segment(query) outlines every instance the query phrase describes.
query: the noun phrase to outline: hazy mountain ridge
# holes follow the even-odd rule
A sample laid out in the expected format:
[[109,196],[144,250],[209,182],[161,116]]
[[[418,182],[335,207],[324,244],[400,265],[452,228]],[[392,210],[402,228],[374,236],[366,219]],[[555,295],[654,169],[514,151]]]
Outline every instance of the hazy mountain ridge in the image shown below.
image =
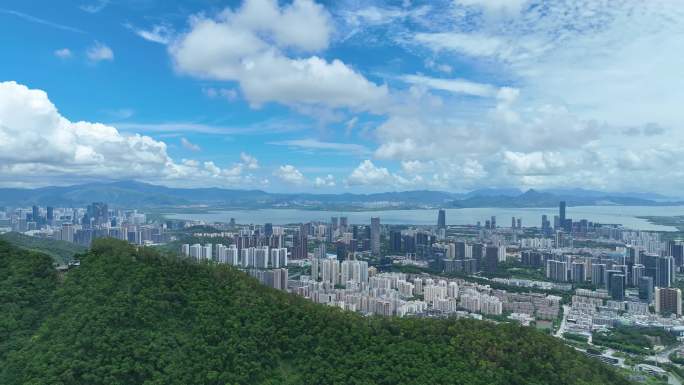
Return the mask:
[[553,207],[557,205],[559,201],[563,200],[567,202],[568,206],[617,205],[632,206],[654,206],[666,204],[681,204],[681,202],[673,201],[664,202],[620,195],[605,195],[583,196],[563,195],[546,192],[542,192],[531,189],[516,196],[507,196],[503,195],[491,196],[473,196],[465,199],[453,201],[453,207],[508,207],[512,208],[533,207]]
[[537,191],[532,189],[524,192],[513,188],[475,190],[468,193],[453,193],[441,191],[423,190],[361,194],[346,193],[336,194],[288,193],[271,193],[260,190],[246,190],[215,188],[174,188],[133,181],[122,181],[109,183],[93,183],[70,186],[48,187],[33,189],[5,188],[0,190],[0,206],[26,206],[36,204],[44,206],[83,206],[94,201],[104,201],[113,206],[134,208],[208,205],[225,207],[248,208],[299,208],[322,209],[423,208],[451,207],[455,208],[478,207],[554,207],[561,200],[566,200],[569,206],[609,204],[620,205],[680,205],[684,202],[658,194],[638,193],[609,193],[582,189]]

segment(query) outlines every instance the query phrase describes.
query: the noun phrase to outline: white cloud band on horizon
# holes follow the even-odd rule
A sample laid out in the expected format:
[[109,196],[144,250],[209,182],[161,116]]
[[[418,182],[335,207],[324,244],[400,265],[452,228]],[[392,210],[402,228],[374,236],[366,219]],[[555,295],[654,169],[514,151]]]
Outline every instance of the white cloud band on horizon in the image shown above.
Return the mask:
[[30,88],[15,82],[0,82],[0,175],[18,180],[34,181],[38,177],[46,178],[44,184],[59,177],[71,178],[75,177],[113,179],[144,179],[150,181],[162,181],[167,184],[202,183],[211,185],[230,186],[254,183],[252,176],[243,174],[243,168],[252,169],[258,168],[257,160],[244,152],[240,156],[242,161],[229,168],[220,168],[212,162],[200,162],[188,160],[177,163],[168,155],[166,143],[139,134],[123,135],[115,127],[85,121],[73,122],[62,116],[44,91]]

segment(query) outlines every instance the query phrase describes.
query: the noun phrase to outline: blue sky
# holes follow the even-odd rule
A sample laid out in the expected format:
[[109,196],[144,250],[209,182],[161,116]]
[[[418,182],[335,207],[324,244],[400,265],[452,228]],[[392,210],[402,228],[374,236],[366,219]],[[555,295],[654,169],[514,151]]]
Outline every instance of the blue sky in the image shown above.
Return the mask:
[[287,191],[354,192],[424,189],[462,191],[476,188],[513,186],[524,188],[579,187],[607,190],[677,192],[681,187],[683,92],[683,6],[671,1],[590,1],[478,0],[378,2],[364,1],[228,1],[90,0],[53,2],[8,0],[0,6],[0,154],[0,183],[7,186],[30,186],[128,178],[173,186],[214,186]]

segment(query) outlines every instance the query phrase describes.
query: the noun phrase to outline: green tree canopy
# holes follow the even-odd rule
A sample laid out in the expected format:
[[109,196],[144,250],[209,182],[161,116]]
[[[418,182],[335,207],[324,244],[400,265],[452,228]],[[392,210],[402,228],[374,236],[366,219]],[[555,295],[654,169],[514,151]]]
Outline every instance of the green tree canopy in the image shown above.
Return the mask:
[[[196,263],[161,255],[150,249],[137,249],[123,242],[99,239],[81,259],[81,267],[70,270],[63,283],[57,285],[47,257],[16,250],[0,242],[0,272],[11,271],[11,277],[0,286],[3,310],[0,361],[0,384],[148,384],[444,384],[628,384],[625,379],[608,366],[584,356],[554,339],[531,328],[471,320],[366,317],[315,304],[299,297],[264,287],[255,280],[230,267]],[[27,292],[28,286],[40,288],[41,295]],[[5,309],[12,306],[13,317],[5,318]],[[24,298],[18,306],[12,305],[16,298]]]

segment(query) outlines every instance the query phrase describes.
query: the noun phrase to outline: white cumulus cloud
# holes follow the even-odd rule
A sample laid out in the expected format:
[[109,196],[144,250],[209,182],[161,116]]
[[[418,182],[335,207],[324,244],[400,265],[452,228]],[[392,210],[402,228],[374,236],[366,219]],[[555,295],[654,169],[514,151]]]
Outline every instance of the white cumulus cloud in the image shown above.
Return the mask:
[[392,176],[388,169],[383,167],[378,167],[370,160],[364,160],[357,168],[353,170],[347,179],[347,183],[350,185],[378,185],[381,187],[392,184],[394,181]]
[[273,175],[277,177],[283,181],[287,183],[297,185],[301,185],[305,183],[306,179],[302,173],[298,169],[292,165],[283,165],[274,171]]
[[72,57],[73,55],[72,51],[70,49],[66,48],[62,48],[62,49],[55,50],[54,53],[55,56],[61,59],[68,59]]
[[99,123],[81,121],[73,122],[62,116],[44,91],[10,81],[0,83],[0,183],[5,179],[14,182],[32,182],[39,180],[41,184],[58,183],[63,180],[85,178],[125,179],[129,178],[171,184],[210,183],[214,185],[228,186],[249,184],[253,177],[243,174],[243,168],[253,169],[258,161],[244,153],[241,161],[230,168],[223,169],[211,162],[200,163],[191,159],[178,163],[168,155],[166,143],[138,134],[124,135],[114,127]]
[[335,179],[331,174],[326,175],[328,176],[322,177],[316,177],[314,181],[314,186],[317,187],[335,187],[336,184]]
[[176,38],[168,47],[178,71],[202,78],[239,82],[242,93],[254,107],[271,101],[289,105],[317,105],[330,108],[348,107],[366,110],[379,109],[388,93],[386,86],[375,84],[338,59],[329,60],[316,55],[291,57],[287,54],[290,49],[299,52],[314,52],[328,47],[332,27],[329,14],[322,6],[310,0],[296,0],[291,4],[280,7],[275,0],[246,0],[240,8],[225,10],[213,18],[201,15],[193,16],[190,22],[190,29]]
[[89,60],[93,62],[106,61],[114,61],[114,54],[111,48],[104,44],[99,42],[95,42],[87,51],[86,54]]
[[259,163],[257,159],[253,156],[252,156],[247,153],[243,152],[242,151],[240,155],[241,163],[245,168],[252,170],[258,169],[259,167]]

